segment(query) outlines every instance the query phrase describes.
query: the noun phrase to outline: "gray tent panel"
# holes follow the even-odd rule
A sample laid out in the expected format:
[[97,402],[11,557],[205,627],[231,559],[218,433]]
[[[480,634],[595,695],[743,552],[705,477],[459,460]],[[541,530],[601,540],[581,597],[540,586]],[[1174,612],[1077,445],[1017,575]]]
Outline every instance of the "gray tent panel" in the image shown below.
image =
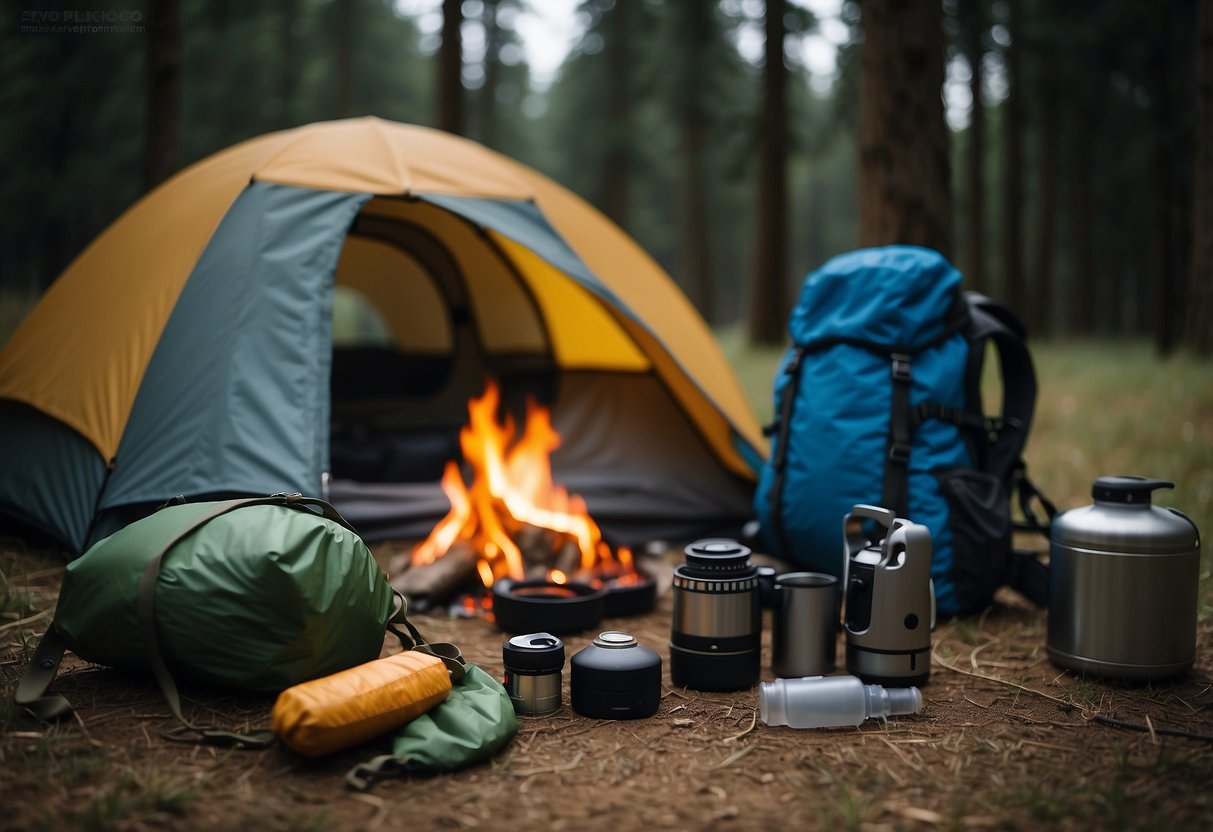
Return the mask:
[[115,467],[101,501],[101,508],[157,501],[176,494],[194,495],[224,492],[266,493],[293,489],[317,494],[328,458],[332,288],[336,263],[349,226],[368,195],[309,190],[254,182],[235,200],[186,283],[146,371],[117,454]]
[[66,425],[34,409],[6,401],[0,407],[0,512],[56,537],[76,551],[82,551],[88,535],[94,507],[106,473],[104,462],[92,444]]

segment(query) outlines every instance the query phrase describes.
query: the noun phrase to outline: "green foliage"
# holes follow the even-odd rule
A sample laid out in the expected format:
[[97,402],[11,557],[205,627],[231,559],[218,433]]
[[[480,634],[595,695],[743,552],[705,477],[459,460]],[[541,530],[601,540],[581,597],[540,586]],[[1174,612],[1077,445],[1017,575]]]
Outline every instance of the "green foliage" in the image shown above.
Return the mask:
[[[1190,234],[1194,3],[1148,4],[1101,0],[1086,5],[976,1],[984,10],[987,83],[985,272],[990,293],[1003,295],[1005,111],[1006,50],[1018,51],[1024,147],[1023,199],[1025,262],[1031,265],[1040,246],[1042,144],[1053,95],[1061,144],[1047,296],[1036,301],[1043,309],[1041,331],[1067,332],[1077,311],[1091,308],[1097,334],[1149,333],[1183,308],[1182,295],[1171,297],[1187,268]],[[487,56],[465,51],[469,135],[539,168],[602,207],[622,148],[630,164],[626,229],[686,287],[694,282],[684,258],[684,154],[689,123],[706,132],[699,205],[707,211],[706,264],[695,268],[712,276],[711,302],[723,324],[743,316],[751,267],[759,90],[759,68],[740,54],[739,41],[761,37],[762,4],[732,0],[582,0],[576,11],[582,31],[551,89],[533,89],[518,30],[519,16],[547,9],[529,0],[469,0],[464,6],[467,43],[488,32]],[[40,292],[87,243],[140,195],[143,165],[146,34],[31,34],[11,25],[0,30],[0,154],[7,162],[0,183],[0,282],[5,290]],[[183,166],[251,135],[340,116],[338,94],[339,13],[351,12],[352,88],[341,110],[425,125],[434,121],[435,39],[392,0],[284,0],[280,3],[182,0],[183,68],[179,159]],[[797,39],[815,24],[801,2],[788,5],[792,148],[788,166],[790,254],[785,290],[791,295],[806,272],[858,240],[855,137],[862,22],[859,3],[843,0],[837,17],[851,38],[838,49],[836,79],[830,89],[813,88],[797,58]],[[620,71],[610,57],[624,38],[629,120],[614,121],[607,92]],[[1075,297],[1074,284],[1085,273],[1097,278],[1086,294]],[[1018,43],[1010,43],[1005,23],[1014,9]],[[957,241],[967,213],[958,196]],[[956,134],[957,155],[968,152],[966,135]],[[627,10],[624,34],[613,23]],[[0,307],[0,332],[11,329]]]

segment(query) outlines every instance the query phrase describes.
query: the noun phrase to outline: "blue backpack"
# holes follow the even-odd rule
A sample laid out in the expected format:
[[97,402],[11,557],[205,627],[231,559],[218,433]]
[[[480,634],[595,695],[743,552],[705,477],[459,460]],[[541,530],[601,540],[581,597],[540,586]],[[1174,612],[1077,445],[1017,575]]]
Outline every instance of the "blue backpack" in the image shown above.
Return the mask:
[[[810,569],[841,575],[844,561],[843,518],[855,504],[877,504],[930,529],[933,543],[932,575],[937,609],[942,614],[970,613],[986,607],[999,585],[1011,585],[1039,604],[1047,603],[1047,569],[1032,557],[1013,551],[1010,494],[1018,493],[1023,515],[1031,526],[1042,528],[1029,504],[1034,496],[1050,518],[1054,509],[1026,478],[1021,455],[1035,409],[1036,381],[1022,326],[1007,309],[982,296],[961,291],[961,275],[940,253],[920,247],[888,246],[839,255],[808,276],[789,323],[792,343],[776,375],[772,451],[760,474],[754,505],[768,550]],[[987,419],[982,406],[980,382],[988,342],[996,345],[1004,388],[1001,415]]]

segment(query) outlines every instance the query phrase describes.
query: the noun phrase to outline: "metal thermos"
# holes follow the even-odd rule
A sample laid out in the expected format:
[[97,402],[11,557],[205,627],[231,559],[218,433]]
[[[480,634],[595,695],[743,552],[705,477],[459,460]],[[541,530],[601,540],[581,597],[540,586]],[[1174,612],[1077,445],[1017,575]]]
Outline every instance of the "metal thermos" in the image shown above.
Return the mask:
[[1191,520],[1177,510],[1151,505],[1151,494],[1155,489],[1175,487],[1170,481],[1120,476],[1097,478],[1092,489],[1095,504],[1061,513],[1052,522],[1050,558],[1051,586],[1048,625],[1048,653],[1055,665],[1084,674],[1141,682],[1183,673],[1194,665],[1200,553],[1199,532]]

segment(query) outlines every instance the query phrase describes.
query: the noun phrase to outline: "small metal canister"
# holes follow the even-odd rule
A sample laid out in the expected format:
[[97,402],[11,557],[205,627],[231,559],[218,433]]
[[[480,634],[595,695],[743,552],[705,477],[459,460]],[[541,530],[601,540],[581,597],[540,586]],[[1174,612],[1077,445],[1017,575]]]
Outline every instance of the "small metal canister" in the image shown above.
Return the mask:
[[1100,477],[1093,485],[1094,505],[1065,512],[1054,519],[1051,532],[1051,586],[1047,644],[1050,659],[1060,667],[1086,674],[1137,682],[1177,675],[1190,669],[1194,664],[1200,553],[1199,532],[1191,520],[1177,510],[1151,505],[1151,494],[1155,489],[1175,487],[1172,482],[1134,477]]

